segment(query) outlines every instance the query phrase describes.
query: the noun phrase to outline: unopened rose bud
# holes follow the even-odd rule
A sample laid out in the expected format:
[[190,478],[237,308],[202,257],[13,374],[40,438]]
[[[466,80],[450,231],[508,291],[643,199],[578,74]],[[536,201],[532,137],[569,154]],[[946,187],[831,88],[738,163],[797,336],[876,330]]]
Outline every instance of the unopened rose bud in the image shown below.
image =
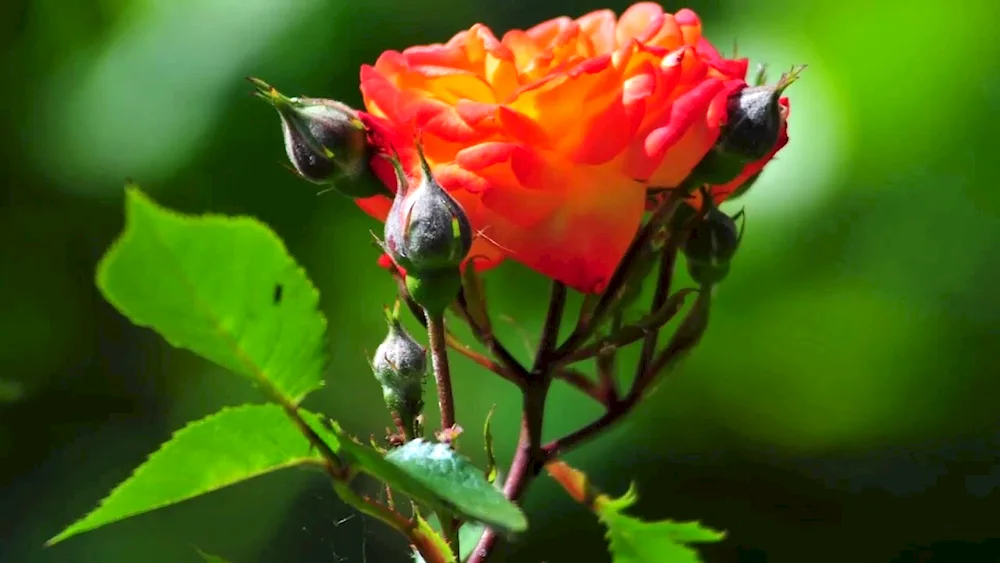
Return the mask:
[[797,80],[805,66],[796,67],[781,76],[775,85],[760,85],[766,78],[766,67],[762,65],[757,76],[757,85],[744,88],[730,95],[727,105],[727,121],[716,144],[716,150],[725,153],[736,156],[747,162],[755,161],[764,157],[771,152],[778,140],[785,117],[779,101],[785,89]]
[[398,184],[394,200],[386,219],[384,233],[386,250],[393,260],[406,271],[406,284],[412,298],[426,310],[440,314],[455,298],[461,285],[460,267],[472,245],[472,233],[468,218],[461,206],[435,179],[419,142],[416,147],[420,163],[421,178],[418,184],[411,187],[404,171],[397,158],[391,160],[396,172]]
[[717,284],[725,278],[729,271],[731,261],[737,250],[741,240],[741,233],[734,218],[729,216],[711,204],[704,216],[693,226],[683,247],[690,275],[697,283],[708,286]]
[[448,268],[457,268],[465,258],[471,248],[472,236],[468,219],[461,206],[435,179],[425,158],[422,149],[418,143],[417,150],[420,162],[421,174],[420,182],[415,186],[408,186],[405,174],[396,162],[397,174],[400,184],[385,224],[385,241],[391,256],[407,270],[426,271]]
[[[785,126],[786,110],[780,102],[784,90],[797,79],[804,67],[796,67],[791,72],[783,74],[776,84],[747,86],[729,95],[727,106],[727,120],[720,133],[715,145],[698,165],[693,173],[696,183],[719,185],[728,183],[738,176],[748,164],[764,158],[773,152]],[[766,68],[762,66],[758,73],[757,81],[764,80]]]
[[388,408],[403,425],[408,433],[414,431],[416,418],[420,415],[423,406],[422,387],[427,371],[426,350],[416,342],[402,326],[399,319],[399,307],[398,303],[393,310],[386,310],[386,318],[388,325],[388,334],[376,351],[371,363],[373,373],[382,388],[384,400]]
[[347,105],[333,100],[304,97],[289,98],[268,84],[256,78],[248,78],[257,88],[255,95],[272,105],[280,115],[286,153],[292,165],[299,176],[313,183],[333,185],[336,190],[352,198],[359,198],[388,193],[382,184],[372,178],[368,167],[371,154],[367,140],[367,132],[356,111]]
[[756,160],[763,157],[771,151],[777,141],[780,132],[782,116],[779,103],[780,91],[772,86],[747,87],[732,95],[728,101],[728,122],[724,127],[717,144],[717,150],[738,156],[747,162]]

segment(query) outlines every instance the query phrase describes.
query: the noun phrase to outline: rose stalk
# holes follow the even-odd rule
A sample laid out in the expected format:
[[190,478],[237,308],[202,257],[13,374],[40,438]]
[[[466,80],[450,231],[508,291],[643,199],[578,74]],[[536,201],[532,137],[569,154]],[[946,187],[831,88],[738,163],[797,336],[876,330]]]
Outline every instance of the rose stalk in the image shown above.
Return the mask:
[[[400,297],[426,328],[442,423],[438,438],[456,447],[457,430],[447,351],[449,347],[518,386],[522,394],[522,418],[519,442],[502,490],[517,501],[547,462],[609,428],[626,416],[699,341],[707,329],[713,291],[726,278],[743,234],[736,221],[717,207],[744,192],[788,141],[786,89],[802,71],[794,68],[773,85],[747,85],[748,60],[724,58],[701,34],[701,22],[690,9],[668,15],[655,3],[638,3],[619,16],[605,9],[575,19],[559,18],[499,38],[479,23],[445,43],[387,52],[360,70],[364,112],[327,99],[285,97],[257,78],[258,95],[273,105],[281,115],[288,155],[299,174],[314,182],[332,183],[370,215],[385,222],[382,261],[399,280]],[[553,280],[549,308],[531,364],[520,363],[492,333],[488,303],[478,276],[509,258]],[[567,436],[542,441],[546,395],[556,380],[573,386],[605,407],[604,415]],[[418,437],[419,387],[396,386],[385,395],[404,441]],[[630,388],[619,391],[617,351],[635,343],[641,350]],[[446,309],[468,325],[486,355],[455,339],[445,324]],[[567,338],[560,340],[569,289],[588,296]],[[646,318],[625,324],[622,309],[641,303],[645,281],[654,280]],[[497,536],[488,529],[467,561],[481,563],[493,552]],[[372,365],[384,390],[401,380],[399,365],[375,367],[382,354]],[[676,289],[672,278],[682,259],[697,287]],[[593,359],[599,378],[590,379],[572,366]],[[457,554],[457,521],[443,521],[444,531]],[[662,328],[686,308],[683,317],[664,343]]]

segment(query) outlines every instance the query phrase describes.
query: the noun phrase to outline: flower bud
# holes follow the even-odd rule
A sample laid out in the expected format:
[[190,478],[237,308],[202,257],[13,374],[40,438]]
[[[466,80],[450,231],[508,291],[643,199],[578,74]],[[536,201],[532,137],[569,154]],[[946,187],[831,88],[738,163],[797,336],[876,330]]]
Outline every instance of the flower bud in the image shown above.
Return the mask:
[[389,253],[396,262],[409,272],[421,272],[445,269],[457,269],[470,250],[472,241],[471,228],[467,217],[461,206],[434,178],[419,143],[417,147],[421,171],[421,181],[414,187],[410,187],[405,173],[397,160],[393,160],[398,182],[396,194],[385,224],[385,242]]
[[398,184],[395,197],[385,222],[385,250],[406,273],[406,286],[412,299],[431,314],[440,314],[454,301],[461,287],[460,267],[472,245],[471,227],[462,206],[434,179],[419,142],[416,147],[420,162],[421,178],[418,185],[410,187],[407,177],[398,159],[390,159],[395,169]]
[[[731,217],[709,203],[706,213],[691,229],[683,247],[691,277],[701,285],[714,285],[721,282],[729,272],[730,262],[737,250],[741,240],[741,230],[737,227],[735,218]],[[711,198],[706,198],[705,202],[711,202]],[[743,216],[742,210],[736,218]]]
[[337,190],[352,198],[360,198],[389,193],[369,172],[368,165],[371,155],[365,127],[354,109],[342,103],[333,100],[303,97],[288,98],[268,84],[256,78],[248,78],[257,88],[255,95],[272,105],[278,113],[281,121],[286,153],[292,165],[299,176],[313,183],[334,185]]
[[[730,182],[742,172],[747,164],[760,160],[770,154],[778,142],[785,124],[786,110],[780,102],[784,90],[797,79],[804,67],[797,67],[782,76],[775,85],[748,86],[730,94],[727,103],[727,119],[713,148],[692,172],[697,184],[721,185]],[[756,80],[764,80],[766,70],[762,67]]]
[[389,333],[377,349],[371,363],[373,374],[382,387],[383,397],[388,408],[404,425],[408,430],[413,430],[416,418],[423,408],[422,387],[427,371],[426,351],[409,334],[402,326],[399,320],[399,304],[392,310],[385,310]]
[[782,116],[779,103],[780,91],[772,86],[754,86],[745,88],[730,96],[727,104],[728,122],[724,127],[717,144],[717,150],[738,156],[748,162],[762,158],[767,155],[776,143],[780,132]]

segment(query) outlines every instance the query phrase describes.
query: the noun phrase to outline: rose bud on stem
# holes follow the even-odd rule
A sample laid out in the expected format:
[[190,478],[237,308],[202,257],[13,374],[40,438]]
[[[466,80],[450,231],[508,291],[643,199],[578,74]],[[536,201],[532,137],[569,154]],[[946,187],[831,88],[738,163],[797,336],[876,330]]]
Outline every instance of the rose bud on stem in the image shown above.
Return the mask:
[[389,333],[376,350],[371,363],[373,373],[382,388],[384,400],[395,422],[404,442],[410,441],[421,434],[417,421],[423,407],[422,386],[427,373],[426,350],[416,342],[402,326],[399,317],[400,305],[398,301],[392,309],[386,308],[385,313]]
[[742,210],[732,217],[721,211],[715,206],[711,197],[705,194],[706,209],[703,215],[694,225],[688,234],[683,246],[683,251],[686,258],[689,273],[694,281],[701,285],[704,291],[710,291],[712,286],[717,285],[728,275],[730,263],[742,240],[743,228],[736,225],[736,219],[746,219]]
[[385,224],[384,237],[384,248],[396,264],[405,271],[405,284],[411,298],[423,308],[428,330],[433,367],[437,384],[443,431],[451,429],[455,424],[450,374],[447,360],[443,313],[455,299],[461,287],[460,267],[471,247],[472,237],[468,219],[460,204],[446,192],[434,177],[420,145],[417,141],[416,148],[420,165],[420,181],[412,186],[398,158],[389,157],[397,175],[397,190]]
[[795,67],[781,76],[775,85],[759,85],[766,77],[766,67],[760,66],[756,80],[758,85],[745,87],[730,95],[727,102],[727,123],[722,126],[719,137],[714,146],[698,165],[692,174],[698,184],[722,185],[730,182],[740,174],[748,164],[765,158],[772,152],[779,141],[785,126],[787,108],[781,104],[782,93],[798,79],[805,65]]
[[255,96],[270,104],[278,113],[281,121],[286,153],[297,175],[315,184],[328,185],[350,198],[364,198],[376,195],[390,195],[384,185],[370,172],[369,163],[372,153],[368,140],[368,132],[354,109],[342,103],[333,100],[305,97],[290,98],[277,91],[274,87],[259,79],[251,77],[247,79],[256,86]]
[[[420,166],[418,184],[412,186],[398,158],[390,158],[397,177],[397,190],[385,224],[384,235],[384,248],[396,264],[405,271],[405,286],[411,298],[422,307],[426,323],[438,398],[442,429],[438,436],[454,446],[453,438],[458,435],[443,313],[456,300],[462,285],[461,266],[472,246],[472,230],[462,206],[447,193],[434,177],[424,154],[422,144],[417,140],[416,149]],[[458,553],[458,520],[448,517],[441,520],[442,528],[453,549]]]

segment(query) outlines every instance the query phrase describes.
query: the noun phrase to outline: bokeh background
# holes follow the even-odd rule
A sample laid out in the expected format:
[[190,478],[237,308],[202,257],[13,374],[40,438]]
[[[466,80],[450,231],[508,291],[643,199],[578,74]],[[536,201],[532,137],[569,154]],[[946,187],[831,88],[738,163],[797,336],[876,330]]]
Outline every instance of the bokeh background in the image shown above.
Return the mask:
[[[697,353],[627,423],[567,457],[611,492],[638,482],[643,516],[696,519],[731,532],[724,543],[704,549],[708,562],[1000,562],[1000,409],[1000,302],[994,286],[1000,281],[1000,142],[1000,49],[994,35],[1000,8],[989,0],[692,1],[711,39],[726,51],[736,38],[741,53],[780,69],[808,62],[803,79],[792,87],[791,143],[743,201],[749,216],[746,242],[718,296],[711,329]],[[344,507],[320,475],[298,470],[275,474],[44,548],[42,542],[89,509],[177,428],[222,406],[259,398],[243,382],[131,325],[102,300],[92,283],[95,263],[122,227],[123,181],[133,177],[158,201],[181,210],[250,214],[274,226],[322,291],[334,359],[327,387],[308,401],[360,435],[382,432],[388,422],[365,360],[384,335],[380,307],[393,299],[393,285],[376,264],[369,231],[379,226],[338,195],[323,195],[285,171],[277,115],[247,94],[246,74],[261,76],[289,93],[335,98],[359,106],[358,68],[384,50],[443,40],[479,20],[501,32],[552,17],[627,6],[624,1],[326,0],[17,0],[0,5],[1,75],[0,196],[0,562],[196,562],[196,547],[239,562],[405,562],[407,547],[377,524]],[[526,501],[533,532],[504,549],[504,561],[604,562],[600,527],[548,480],[540,479]],[[504,338],[522,358],[541,323],[547,284],[512,263],[490,274],[488,283]],[[456,358],[459,418],[475,431],[494,402],[498,455],[508,461],[515,441],[519,408],[512,388]],[[560,385],[551,398],[546,434],[560,434],[595,417],[596,408]],[[465,448],[481,461],[478,432],[469,431]]]

